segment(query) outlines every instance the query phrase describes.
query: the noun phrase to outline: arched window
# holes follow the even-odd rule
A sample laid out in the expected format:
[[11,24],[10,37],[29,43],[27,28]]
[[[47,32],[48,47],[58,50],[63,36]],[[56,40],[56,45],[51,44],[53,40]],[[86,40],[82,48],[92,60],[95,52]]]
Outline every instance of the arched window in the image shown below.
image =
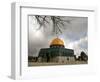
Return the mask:
[[64,61],[61,62],[64,63]]
[[69,58],[67,58],[67,61],[69,61]]

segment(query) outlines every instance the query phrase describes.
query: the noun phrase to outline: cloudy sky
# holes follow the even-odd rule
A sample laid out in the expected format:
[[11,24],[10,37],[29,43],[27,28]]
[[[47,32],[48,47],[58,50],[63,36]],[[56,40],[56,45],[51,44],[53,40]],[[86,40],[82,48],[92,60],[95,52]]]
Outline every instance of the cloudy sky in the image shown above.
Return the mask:
[[[88,18],[86,17],[71,17],[67,16],[65,17],[64,18],[64,19],[69,20],[71,20],[71,22],[66,24],[64,27],[66,29],[62,29],[63,33],[59,35],[59,39],[60,38],[64,41],[65,47],[70,49],[74,49],[75,56],[76,55],[78,56],[79,55],[81,51],[85,51],[87,54],[88,48],[88,34],[87,36],[88,32]],[[48,25],[46,29],[40,28],[42,29],[37,30],[39,26],[35,18],[35,16],[29,16],[29,27],[28,25],[29,30],[29,34],[28,47],[28,55],[35,56],[37,56],[40,49],[43,48],[49,48],[50,42],[55,38],[56,38],[55,34],[53,33],[52,32],[53,27],[50,25]]]

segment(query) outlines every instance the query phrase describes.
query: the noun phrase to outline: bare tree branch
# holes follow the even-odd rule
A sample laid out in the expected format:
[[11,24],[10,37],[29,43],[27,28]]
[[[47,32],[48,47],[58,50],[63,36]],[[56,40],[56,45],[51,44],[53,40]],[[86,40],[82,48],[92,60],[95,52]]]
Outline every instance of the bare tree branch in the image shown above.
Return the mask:
[[53,28],[53,32],[55,32],[57,34],[62,33],[62,30],[65,24],[70,24],[72,20],[64,20],[62,16],[45,16],[39,15],[35,15],[35,17],[37,21],[38,25],[39,23],[39,28],[37,29],[41,29],[41,27],[46,28],[49,23],[50,25],[50,21],[52,21]]

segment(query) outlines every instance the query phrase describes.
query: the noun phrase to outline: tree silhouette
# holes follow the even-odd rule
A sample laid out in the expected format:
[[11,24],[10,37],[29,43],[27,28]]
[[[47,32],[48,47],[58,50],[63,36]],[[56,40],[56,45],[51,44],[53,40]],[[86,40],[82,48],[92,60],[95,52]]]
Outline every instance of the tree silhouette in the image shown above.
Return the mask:
[[80,55],[82,60],[87,61],[88,59],[88,57],[85,52],[82,51]]
[[39,25],[39,28],[37,29],[41,29],[43,27],[44,30],[47,26],[47,25],[52,24],[53,30],[53,32],[57,35],[62,33],[62,29],[64,29],[65,24],[70,24],[71,22],[71,20],[67,20],[63,18],[65,17],[61,16],[45,16],[39,15],[35,15],[36,20]]

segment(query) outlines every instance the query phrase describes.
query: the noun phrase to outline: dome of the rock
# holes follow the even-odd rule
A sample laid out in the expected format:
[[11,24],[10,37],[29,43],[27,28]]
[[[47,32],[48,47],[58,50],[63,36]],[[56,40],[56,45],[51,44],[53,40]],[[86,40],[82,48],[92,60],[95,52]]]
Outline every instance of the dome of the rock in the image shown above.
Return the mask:
[[55,40],[54,38],[50,44],[51,45],[60,45],[64,46],[64,44],[63,40],[62,40],[59,38],[55,38]]

